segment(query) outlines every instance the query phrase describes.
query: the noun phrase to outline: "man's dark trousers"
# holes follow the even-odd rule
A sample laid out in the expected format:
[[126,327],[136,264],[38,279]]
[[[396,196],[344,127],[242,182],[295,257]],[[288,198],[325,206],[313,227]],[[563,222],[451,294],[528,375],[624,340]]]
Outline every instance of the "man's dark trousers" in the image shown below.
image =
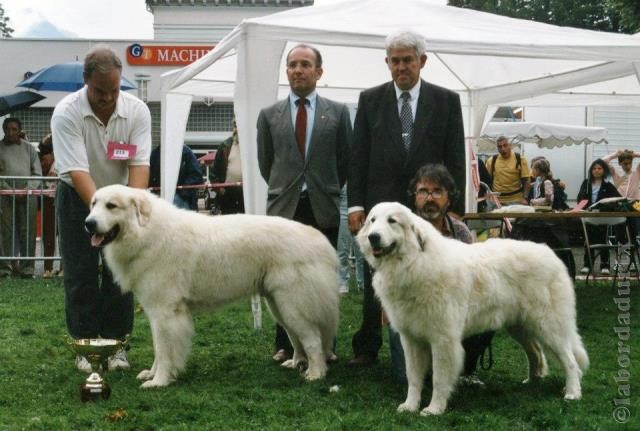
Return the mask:
[[102,271],[99,267],[100,249],[91,246],[90,237],[84,227],[84,222],[90,211],[73,188],[61,181],[58,184],[56,196],[56,216],[60,238],[60,249],[64,270],[65,305],[66,321],[69,334],[74,338],[94,338],[99,337],[117,339],[124,339],[126,335],[131,333],[133,326],[133,296],[131,292],[123,295],[119,287],[114,281],[111,273],[102,258]]
[[[318,225],[314,216],[309,197],[306,192],[302,192],[293,220],[313,227],[321,231],[327,238],[335,249],[337,249],[338,225],[334,228],[320,228]],[[293,352],[293,348],[286,332],[282,326],[276,323],[276,333],[275,348],[276,352],[283,349],[291,356]]]

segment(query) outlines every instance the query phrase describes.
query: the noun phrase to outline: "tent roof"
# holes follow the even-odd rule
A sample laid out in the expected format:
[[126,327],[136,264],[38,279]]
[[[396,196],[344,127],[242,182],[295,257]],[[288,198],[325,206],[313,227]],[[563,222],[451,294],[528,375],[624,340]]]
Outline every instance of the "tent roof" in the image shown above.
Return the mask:
[[[535,99],[569,104],[579,95],[580,103],[599,101],[604,98],[640,104],[640,37],[561,27],[448,6],[428,0],[340,0],[286,11],[244,21],[233,30],[206,55],[185,68],[163,75],[163,102],[162,139],[164,143],[182,142],[192,96],[208,96],[218,100],[233,100],[241,146],[245,204],[248,212],[265,213],[267,189],[258,169],[255,122],[260,110],[288,92],[283,56],[293,44],[301,42],[317,45],[323,56],[324,75],[318,82],[318,93],[338,101],[355,103],[361,90],[389,81],[389,72],[384,64],[384,40],[389,33],[402,29],[411,29],[426,38],[429,59],[420,76],[428,81],[455,90],[460,94],[467,137],[479,136],[482,126],[492,116],[487,107],[519,101],[523,105]],[[162,193],[165,198],[172,198],[177,170],[174,154],[162,155],[162,170],[168,169]],[[471,173],[467,179],[466,196],[469,209],[473,207]],[[175,149],[163,144],[163,152],[177,152],[177,144]]]
[[603,143],[607,145],[607,129],[600,127],[588,127],[549,123],[527,122],[489,122],[477,142],[478,150],[482,152],[495,152],[497,138],[504,135],[515,143],[535,143],[541,148],[551,148],[579,144]]
[[[356,101],[359,91],[389,80],[388,72],[383,64],[383,46],[386,35],[401,26],[420,32],[426,39],[430,55],[422,76],[429,81],[463,93],[463,106],[473,104],[464,97],[466,91],[485,90],[482,99],[488,104],[502,103],[538,95],[538,88],[545,87],[543,94],[580,86],[583,91],[611,92],[601,87],[589,90],[583,86],[609,79],[629,78],[616,83],[616,94],[639,94],[640,90],[632,62],[640,60],[640,38],[627,35],[561,27],[443,5],[426,0],[397,0],[392,8],[387,0],[364,0],[356,2],[346,0],[295,9],[244,21],[207,56],[181,70],[172,86],[172,91],[198,95],[208,95],[222,99],[232,99],[235,76],[235,54],[232,50],[242,41],[283,39],[290,42],[285,51],[294,43],[305,42],[318,45],[323,54],[325,74],[318,84],[324,95],[342,100]],[[282,59],[279,80],[281,92],[288,88]],[[212,65],[222,53],[230,55],[230,61]],[[561,75],[580,70],[568,82]]]

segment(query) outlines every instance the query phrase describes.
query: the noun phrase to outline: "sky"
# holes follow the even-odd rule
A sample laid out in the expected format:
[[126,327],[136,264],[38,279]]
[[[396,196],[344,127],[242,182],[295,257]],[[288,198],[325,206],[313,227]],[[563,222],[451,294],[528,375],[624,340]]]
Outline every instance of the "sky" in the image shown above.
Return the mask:
[[[9,26],[15,30],[12,37],[69,38],[112,39],[153,39],[153,15],[146,10],[146,4],[144,0],[0,0],[0,4],[4,7],[6,15],[10,17]],[[334,2],[338,0],[315,0],[315,4]],[[434,0],[445,4],[447,0]]]
[[10,18],[9,25],[15,30],[12,37],[75,38],[120,39],[153,39],[153,15],[146,10],[145,0],[0,0],[6,15]]

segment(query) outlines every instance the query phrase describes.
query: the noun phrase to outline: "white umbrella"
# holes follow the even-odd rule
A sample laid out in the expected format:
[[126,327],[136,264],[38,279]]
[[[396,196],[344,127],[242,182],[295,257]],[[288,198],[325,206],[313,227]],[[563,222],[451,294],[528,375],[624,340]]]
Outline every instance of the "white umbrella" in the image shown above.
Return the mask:
[[479,153],[496,152],[496,141],[501,136],[508,137],[517,148],[522,142],[535,143],[541,148],[552,148],[570,145],[587,144],[607,144],[607,129],[600,127],[592,127],[532,122],[490,122],[485,127],[477,142],[477,148]]

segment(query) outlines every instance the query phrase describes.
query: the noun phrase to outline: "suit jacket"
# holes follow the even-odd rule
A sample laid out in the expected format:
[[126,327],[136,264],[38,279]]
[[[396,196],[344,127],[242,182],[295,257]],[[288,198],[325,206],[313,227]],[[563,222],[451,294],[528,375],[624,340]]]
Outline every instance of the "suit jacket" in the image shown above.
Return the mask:
[[331,228],[339,226],[339,205],[340,191],[346,180],[352,136],[351,120],[346,105],[317,96],[313,127],[305,160],[300,153],[296,143],[289,98],[282,100],[260,112],[257,123],[258,162],[261,174],[268,186],[267,214],[293,219],[303,186],[306,181],[307,190],[314,216],[319,226],[323,228]]
[[361,92],[355,121],[353,143],[348,182],[348,207],[361,206],[368,212],[375,204],[385,201],[396,201],[406,205],[411,204],[407,190],[410,181],[420,167],[428,163],[442,163],[448,168],[456,183],[459,193],[452,206],[452,210],[460,214],[464,214],[464,195],[466,183],[464,132],[460,101],[458,94],[450,90],[421,81],[420,93],[417,104],[412,141],[407,155],[401,135],[402,129],[393,81]]

